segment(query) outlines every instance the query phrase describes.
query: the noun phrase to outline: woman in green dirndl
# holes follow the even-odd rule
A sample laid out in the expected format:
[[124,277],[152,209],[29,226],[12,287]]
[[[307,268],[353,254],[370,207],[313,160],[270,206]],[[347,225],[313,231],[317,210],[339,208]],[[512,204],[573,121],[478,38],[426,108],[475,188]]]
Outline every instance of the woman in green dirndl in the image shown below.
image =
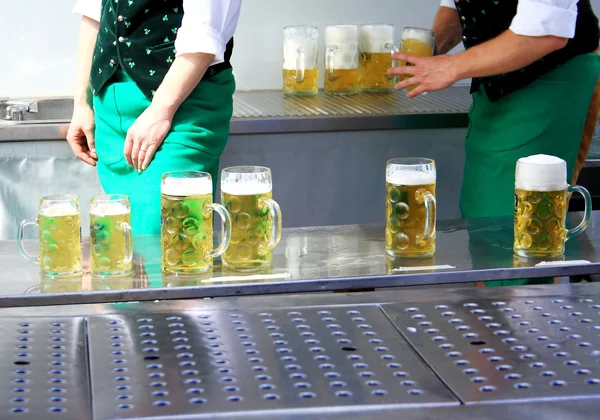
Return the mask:
[[83,161],[97,167],[102,187],[107,194],[128,194],[132,208],[132,227],[135,234],[155,234],[160,232],[160,184],[163,173],[176,170],[192,170],[209,172],[217,183],[219,160],[228,139],[235,83],[230,62],[233,46],[233,37],[241,7],[241,0],[177,0],[161,1],[139,0],[77,0],[74,12],[82,15],[79,39],[79,54],[73,116],[67,139],[76,156]]

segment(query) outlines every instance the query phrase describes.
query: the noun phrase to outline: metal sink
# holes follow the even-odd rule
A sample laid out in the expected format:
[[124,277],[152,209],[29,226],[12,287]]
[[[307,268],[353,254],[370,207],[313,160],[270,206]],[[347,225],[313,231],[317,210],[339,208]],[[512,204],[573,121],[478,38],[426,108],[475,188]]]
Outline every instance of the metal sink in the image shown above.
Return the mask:
[[54,124],[69,123],[73,110],[73,99],[69,97],[57,97],[40,99],[32,98],[6,98],[0,99],[0,125],[49,124]]

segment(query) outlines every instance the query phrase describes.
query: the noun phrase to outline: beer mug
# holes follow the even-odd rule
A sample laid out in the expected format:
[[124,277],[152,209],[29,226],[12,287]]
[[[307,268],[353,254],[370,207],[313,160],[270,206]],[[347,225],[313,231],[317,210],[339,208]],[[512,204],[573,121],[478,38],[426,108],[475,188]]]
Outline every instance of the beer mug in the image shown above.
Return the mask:
[[387,74],[388,70],[396,64],[392,58],[392,54],[399,51],[394,42],[394,25],[383,24],[381,25],[361,25],[359,46],[360,52],[360,89],[367,92],[388,92],[393,90],[395,78]]
[[386,249],[388,256],[395,258],[429,258],[435,254],[436,238],[436,201],[435,197],[436,181],[436,169],[434,160],[422,158],[404,158],[390,160],[387,165],[386,172],[386,185],[387,189],[386,208]]
[[[514,252],[516,256],[523,258],[559,258],[563,255],[566,241],[580,234],[586,229],[591,217],[592,202],[589,192],[581,186],[568,186],[567,181],[567,165],[565,161],[557,157],[545,155],[536,155],[519,159],[516,166],[514,216]],[[583,220],[575,229],[566,230],[566,218],[569,197],[574,191],[579,193],[585,198],[585,211]]]
[[282,218],[279,205],[272,199],[272,176],[269,168],[252,166],[225,168],[221,176],[221,186],[222,202],[232,217],[232,227],[231,244],[222,257],[223,264],[229,268],[245,270],[254,270],[272,265],[272,251],[280,242],[282,227]]
[[[204,272],[211,270],[213,266],[213,259],[222,255],[229,245],[231,232],[231,222],[229,214],[222,205],[214,203],[212,198],[213,190],[211,175],[205,172],[183,171],[163,173],[161,188],[161,233],[162,267],[165,272],[177,274],[190,274]],[[221,228],[222,234],[221,242],[217,248],[213,250],[213,212],[217,212],[222,220]]]
[[355,94],[359,89],[359,73],[358,26],[354,25],[332,25],[325,28],[325,39],[326,51],[325,62],[326,66],[325,79],[325,90],[327,93],[340,95]]
[[[81,230],[80,207],[78,197],[74,195],[51,195],[40,198],[38,214],[36,219],[28,219],[21,222],[18,233],[18,248],[24,258],[41,266],[41,274],[46,277],[66,277],[82,275],[82,266]],[[30,225],[38,226],[39,233],[40,251],[39,257],[33,256],[25,250],[23,241],[26,227]]]
[[316,95],[318,91],[318,28],[311,26],[289,26],[284,28],[284,42],[283,88],[284,94],[291,95]]
[[[435,39],[433,31],[427,29],[412,27],[406,27],[403,31],[401,46],[401,52],[404,53],[416,56],[423,57],[433,56],[435,45]],[[402,75],[399,80],[408,79],[412,77],[411,75]],[[411,63],[402,62],[401,65],[412,66]],[[409,90],[415,89],[416,85],[412,85],[407,88]]]
[[128,196],[116,194],[112,195],[99,195],[91,198],[90,203],[90,256],[91,272],[93,276],[106,277],[114,277],[130,275],[132,273],[133,243],[132,231],[130,223],[130,205]]

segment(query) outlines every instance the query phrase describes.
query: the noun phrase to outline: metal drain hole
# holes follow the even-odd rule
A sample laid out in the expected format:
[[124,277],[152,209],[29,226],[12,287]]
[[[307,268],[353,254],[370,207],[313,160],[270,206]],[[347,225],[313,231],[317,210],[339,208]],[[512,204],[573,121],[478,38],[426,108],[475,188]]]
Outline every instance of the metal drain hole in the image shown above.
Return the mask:
[[11,409],[11,413],[26,413],[29,411],[26,408],[22,407],[15,407]]
[[164,400],[158,400],[160,401],[155,401],[153,404],[154,406],[161,407],[169,406],[170,405],[170,401]]
[[12,397],[12,402],[18,402],[16,403],[27,402],[28,400],[29,399],[22,397],[14,397],[13,399]]
[[600,384],[600,379],[595,378],[591,378],[586,381],[587,383],[592,385],[596,385]]
[[418,389],[412,389],[407,391],[408,394],[414,396],[418,396],[423,395],[423,391]]
[[14,362],[15,365],[28,365],[32,362],[25,360],[19,360]]
[[166,397],[168,394],[168,392],[166,391],[155,391],[150,394],[154,397]]
[[144,356],[144,360],[148,361],[153,360],[159,360],[160,358],[160,356],[156,355],[146,355],[148,356]]
[[244,399],[240,396],[230,396],[229,398],[228,396],[228,401],[233,402],[240,402]]
[[564,381],[560,380],[554,380],[556,381],[552,381],[550,384],[555,387],[562,387],[567,385],[568,384]]
[[305,399],[311,399],[316,397],[316,395],[315,393],[307,392],[303,392],[299,394],[299,397]]
[[517,383],[515,386],[516,389],[526,389],[531,388],[532,385],[529,383]]
[[483,392],[492,392],[496,390],[496,387],[494,386],[487,385],[479,388],[480,391]]
[[349,346],[345,346],[341,348],[342,351],[351,352],[357,351],[357,348],[355,347]]
[[349,391],[343,390],[336,392],[336,396],[343,398],[349,397],[353,394]]

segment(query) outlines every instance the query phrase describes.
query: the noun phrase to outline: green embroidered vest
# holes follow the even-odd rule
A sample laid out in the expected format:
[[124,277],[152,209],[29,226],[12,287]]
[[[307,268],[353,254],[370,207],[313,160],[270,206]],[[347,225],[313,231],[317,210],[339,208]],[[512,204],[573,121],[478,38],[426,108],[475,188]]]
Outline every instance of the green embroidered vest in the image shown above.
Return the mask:
[[[579,0],[578,5],[578,13],[575,38],[569,40],[565,47],[556,51],[520,70],[500,75],[490,77],[473,79],[471,91],[475,92],[483,85],[490,100],[495,101],[508,94],[526,86],[541,76],[553,70],[578,55],[592,52],[598,48],[600,37],[597,19],[590,4],[590,0]],[[509,29],[513,19],[517,13],[518,0],[454,0],[462,23],[463,39],[464,44],[467,49],[492,39]]]
[[[176,56],[175,41],[178,30],[181,26],[183,15],[183,0],[102,0],[102,11],[98,35],[94,51],[90,80],[93,95],[98,95],[120,66],[150,100],[161,83]],[[233,47],[233,37],[227,44],[224,62],[210,67],[203,78],[209,78],[226,69],[231,67],[230,60]]]

